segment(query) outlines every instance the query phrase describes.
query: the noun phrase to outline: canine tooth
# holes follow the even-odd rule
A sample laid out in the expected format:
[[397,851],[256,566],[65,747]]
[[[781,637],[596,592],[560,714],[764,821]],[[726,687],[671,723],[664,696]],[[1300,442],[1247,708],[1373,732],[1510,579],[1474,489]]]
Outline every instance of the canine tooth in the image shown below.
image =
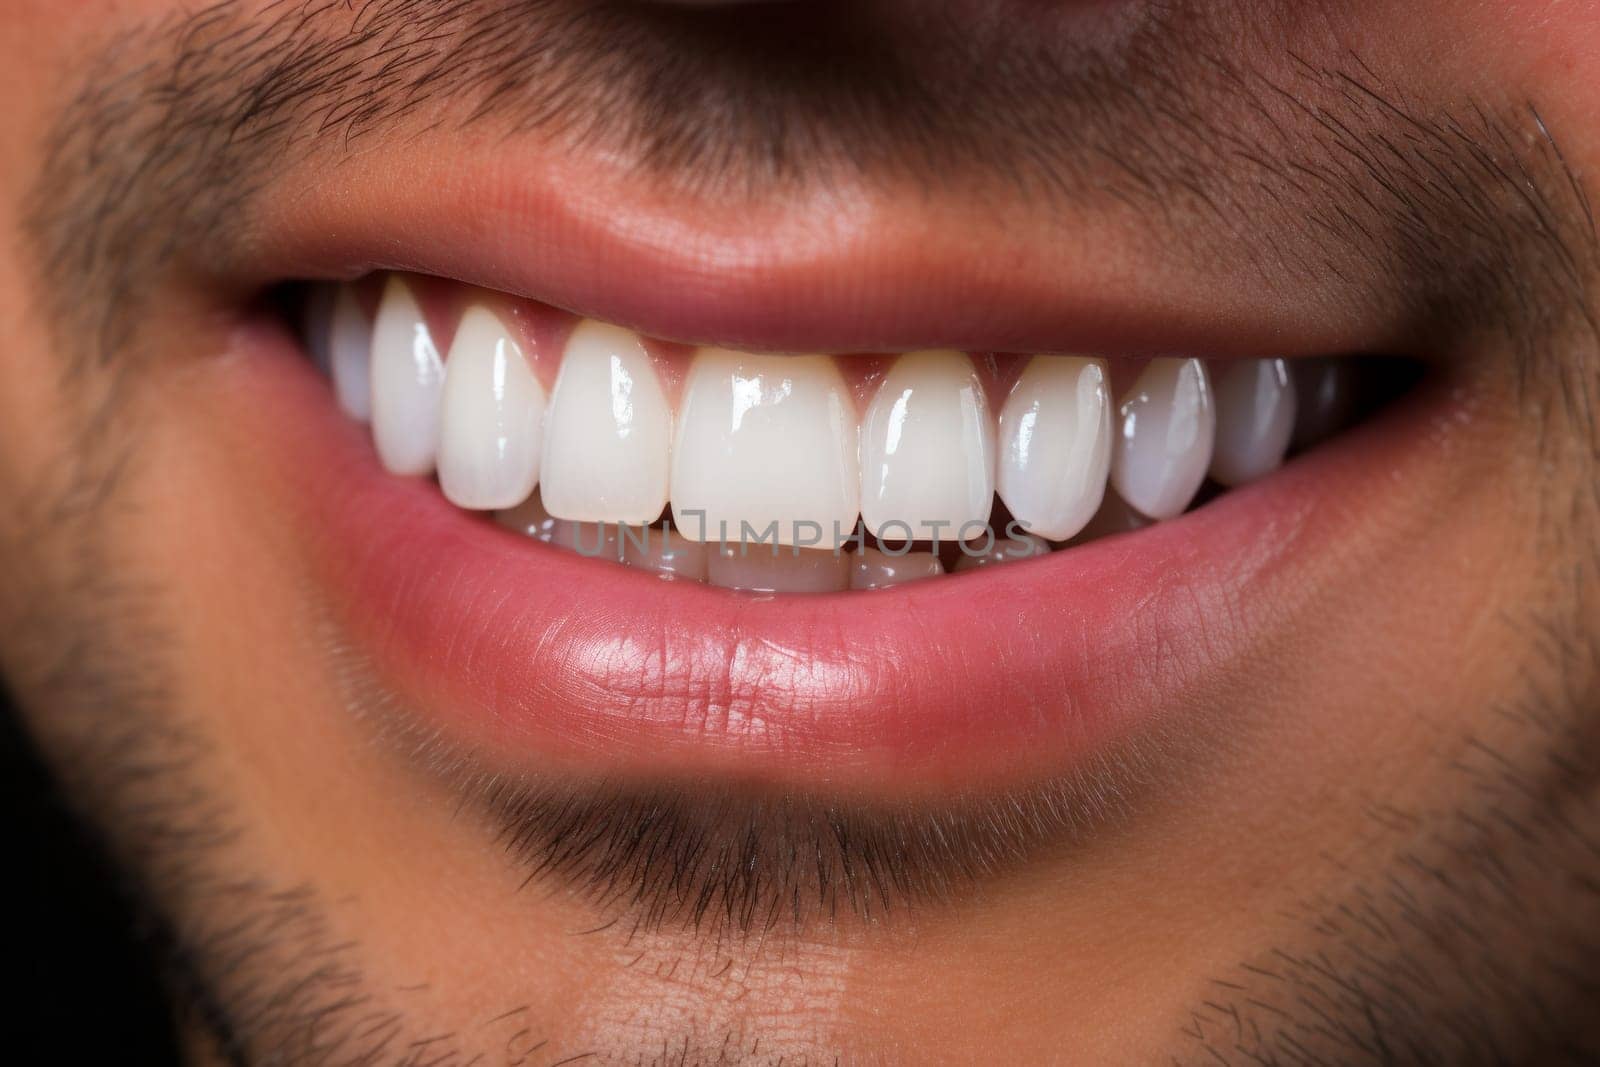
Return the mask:
[[674,530],[651,526],[643,538],[637,541],[627,540],[623,545],[623,556],[625,564],[666,577],[704,582],[708,575],[709,549],[707,545],[686,539]]
[[1111,467],[1111,483],[1122,498],[1151,519],[1168,519],[1185,511],[1205,478],[1214,447],[1215,413],[1205,364],[1195,359],[1154,359],[1122,400],[1119,411],[1120,424]]
[[850,557],[827,549],[811,549],[752,544],[728,544],[708,547],[708,581],[713,585],[742,591],[768,593],[818,593],[842,591],[850,587]]
[[375,444],[381,461],[389,471],[398,475],[423,475],[433,471],[438,449],[440,412],[444,367],[429,327],[410,288],[400,277],[392,275],[388,280],[373,330],[371,370],[372,421]]
[[667,400],[651,360],[636,334],[620,327],[587,321],[578,326],[569,341],[551,400],[540,479],[545,506],[554,514],[565,519],[641,524],[655,522],[667,504],[672,419]]
[[845,383],[830,357],[763,356],[706,348],[695,355],[680,407],[673,450],[670,494],[675,528],[691,540],[735,543],[772,534],[781,545],[812,543],[833,546],[836,526],[844,537],[854,528],[859,506],[858,429]]
[[1232,487],[1248,483],[1276,469],[1281,464],[1295,424],[1296,395],[1283,359],[1240,360],[1217,375],[1215,384],[1216,438],[1209,476],[1221,485]]
[[438,472],[441,489],[449,500],[464,509],[487,510],[509,507],[528,498],[538,479],[545,392],[528,365],[523,350],[499,318],[488,308],[474,305],[463,314],[446,362],[439,433]]
[[952,351],[927,351],[904,354],[894,364],[869,407],[862,431],[862,517],[869,532],[898,540],[959,540],[964,524],[986,522],[992,508],[995,477],[995,430],[982,388],[966,355]]
[[1031,532],[1055,540],[1069,539],[1087,524],[1104,498],[1112,448],[1112,423],[1107,366],[1100,360],[1064,357],[1036,357],[1031,360],[1004,405],[999,422],[998,493],[1013,516]]
[[498,512],[494,518],[499,525],[539,541],[549,543],[553,541],[557,520],[545,509],[539,494],[535,493],[515,507]]
[[887,588],[944,574],[944,569],[939,559],[930,552],[911,551],[898,555],[868,547],[851,556],[850,589],[855,590],[870,590]]
[[993,545],[969,543],[960,547],[953,570],[957,573],[1047,555],[1051,552],[1051,547],[1047,541],[1030,533],[1013,532],[1008,536],[997,535]]
[[373,328],[359,305],[352,286],[339,285],[335,296],[329,324],[328,351],[330,374],[339,406],[350,416],[364,422],[371,420],[372,404],[371,366],[373,345]]

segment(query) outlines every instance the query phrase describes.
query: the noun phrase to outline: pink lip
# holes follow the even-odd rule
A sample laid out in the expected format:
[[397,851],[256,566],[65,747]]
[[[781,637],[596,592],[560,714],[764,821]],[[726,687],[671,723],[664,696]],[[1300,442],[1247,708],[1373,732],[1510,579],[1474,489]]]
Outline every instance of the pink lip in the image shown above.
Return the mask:
[[431,483],[393,478],[379,468],[363,430],[337,414],[324,384],[280,331],[248,334],[249,357],[229,367],[238,422],[264,442],[303,506],[294,518],[312,551],[315,576],[347,638],[421,723],[499,767],[660,774],[707,771],[740,779],[896,792],[971,786],[1064,771],[1165,719],[1180,725],[1210,686],[1265,648],[1276,621],[1308,609],[1332,577],[1327,549],[1371,536],[1372,514],[1393,491],[1397,471],[1425,463],[1430,415],[1451,401],[1426,393],[1275,474],[1174,521],[1032,561],[875,593],[759,599],[652,576],[548,548],[453,509]]

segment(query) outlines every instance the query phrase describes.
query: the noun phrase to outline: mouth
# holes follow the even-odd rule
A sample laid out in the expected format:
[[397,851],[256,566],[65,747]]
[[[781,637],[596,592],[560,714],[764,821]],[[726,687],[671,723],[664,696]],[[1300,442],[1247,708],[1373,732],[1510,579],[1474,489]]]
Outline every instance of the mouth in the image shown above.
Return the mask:
[[[813,160],[789,178],[692,182],[670,156],[635,158],[604,139],[456,124],[447,101],[438,124],[290,158],[228,242],[193,266],[226,309],[273,291],[272,315],[251,315],[218,414],[275,476],[303,576],[350,706],[487,775],[558,775],[582,782],[709,783],[891,798],[1001,792],[1095,766],[1135,748],[1238,735],[1300,649],[1357,652],[1349,621],[1415,576],[1417,544],[1469,487],[1464,438],[1495,429],[1481,411],[1501,372],[1470,330],[1438,325],[1468,284],[1433,268],[1394,275],[1395,249],[1336,244],[1290,200],[1251,212],[1244,237],[1176,191],[1154,206],[1118,183],[1070,182],[1056,200],[1015,194],[967,171],[924,185],[899,170]],[[1209,178],[1232,191],[1238,176],[1220,165]]]
[[763,354],[669,343],[532,302],[433,279],[387,274],[352,285],[319,285],[304,296],[302,342],[329,379],[341,411],[371,429],[373,449],[394,477],[435,477],[439,493],[463,512],[483,514],[536,541],[653,574],[753,594],[784,595],[870,591],[1023,560],[1181,516],[1200,498],[1254,483],[1281,467],[1293,440],[1303,448],[1336,433],[1357,408],[1362,368],[1353,360],[1301,361],[1292,373],[1287,360],[1110,359],[932,350],[851,356]]
[[998,787],[1061,774],[1172,728],[1266,644],[1283,614],[1313,611],[1340,545],[1358,542],[1369,516],[1351,501],[1379,500],[1396,466],[1429,462],[1429,431],[1460,402],[1439,389],[1413,388],[1414,364],[1373,358],[1217,359],[931,350],[797,355],[675,343],[502,292],[416,274],[376,272],[354,282],[293,286],[289,330],[264,330],[257,346],[279,357],[251,360],[255,416],[300,428],[285,445],[310,525],[321,531],[317,582],[340,629],[392,713],[494,771],[662,781],[707,772],[726,782],[893,797]]

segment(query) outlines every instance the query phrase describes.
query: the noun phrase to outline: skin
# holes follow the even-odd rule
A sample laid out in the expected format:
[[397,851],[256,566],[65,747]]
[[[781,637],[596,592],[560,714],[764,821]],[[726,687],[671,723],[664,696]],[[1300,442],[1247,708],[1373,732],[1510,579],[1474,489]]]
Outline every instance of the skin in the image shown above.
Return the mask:
[[[10,105],[0,128],[0,369],[0,668],[51,763],[181,951],[179,1002],[196,1060],[551,1063],[589,1052],[596,1060],[926,1062],[1583,1062],[1600,1054],[1589,1012],[1600,971],[1600,496],[1594,233],[1575,188],[1598,197],[1600,26],[1576,3],[1303,4],[1306,39],[1359,62],[1427,114],[1479,99],[1529,156],[1553,237],[1511,241],[1480,279],[1462,217],[1426,212],[1415,258],[1397,268],[1282,226],[1284,245],[1311,267],[1273,300],[1257,279],[1243,289],[1307,355],[1356,345],[1422,356],[1464,396],[1459,420],[1440,420],[1403,496],[1382,508],[1383,535],[1317,562],[1312,607],[1284,593],[1280,635],[1210,684],[1175,740],[1139,753],[1145,769],[1090,834],[1044,843],[1013,869],[882,921],[811,922],[764,937],[674,924],[633,925],[560,878],[529,879],[490,819],[463,813],[458,783],[385,744],[340,680],[340,641],[306,580],[311,545],[285,520],[296,485],[252,448],[251,429],[218,414],[243,353],[228,323],[284,254],[274,237],[345,211],[329,186],[360,194],[453,167],[446,154],[395,149],[473,143],[458,125],[395,117],[346,151],[318,140],[272,174],[251,210],[267,238],[224,241],[132,280],[109,266],[63,269],[40,190],[75,87],[105,59],[105,36],[177,15],[176,2],[123,0],[98,19],[61,19],[58,4],[13,0],[0,31],[0,89]],[[1181,321],[1250,270],[1187,248],[1148,272],[1143,216],[1091,200],[1074,215],[988,180],[982,202],[935,187],[922,197],[890,169],[838,187],[863,235],[891,251],[862,273],[893,271],[931,231],[968,250],[1034,230],[1084,242],[1035,264],[1044,275],[1105,251],[1156,316]],[[726,247],[760,211],[803,232],[804,181],[782,181],[741,215],[691,190],[671,157],[595,180],[628,217],[678,220]],[[533,204],[581,195],[599,151],[540,130],[508,142]],[[1483,195],[1513,235],[1532,228],[1510,184]],[[1236,252],[1280,231],[1261,223],[1221,242]],[[1375,594],[1351,579],[1378,565],[1400,577]],[[1555,162],[1526,120],[1530,102],[1560,148]],[[1245,50],[1243,61],[1274,76],[1283,57]],[[122,283],[138,295],[118,311],[104,293]],[[266,5],[242,5],[245,25],[268,25]],[[758,271],[799,276],[804,265],[763,261]],[[128,263],[147,253],[142,234],[123,249]],[[1139,330],[1105,319],[1105,338]]]

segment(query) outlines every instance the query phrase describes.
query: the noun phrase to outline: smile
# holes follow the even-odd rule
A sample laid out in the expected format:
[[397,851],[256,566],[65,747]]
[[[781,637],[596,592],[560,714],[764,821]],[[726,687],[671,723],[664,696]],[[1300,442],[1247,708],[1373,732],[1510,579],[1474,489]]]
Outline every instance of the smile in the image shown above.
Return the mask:
[[284,453],[300,474],[307,524],[322,529],[319,580],[370,684],[399,695],[396,715],[493,769],[655,776],[706,770],[741,780],[900,796],[957,786],[979,790],[1075,768],[1172,726],[1172,710],[1226,677],[1271,632],[1273,612],[1312,610],[1338,544],[1355,544],[1372,527],[1355,500],[1382,506],[1393,467],[1432,462],[1428,430],[1455,402],[1425,386],[1359,420],[1399,379],[1389,361],[992,354],[954,349],[848,355],[769,354],[673,343],[506,294],[418,275],[377,273],[358,282],[305,287],[295,315],[299,337],[260,341],[283,358],[255,360],[255,415],[298,427]]
[[[756,593],[823,593],[871,590],[1032,557],[1183,514],[1202,491],[1246,486],[1279,468],[1295,436],[1303,447],[1336,431],[1354,407],[1355,376],[1345,362],[1317,361],[1298,369],[1298,388],[1284,359],[1235,360],[1211,367],[1197,358],[1120,361],[1070,356],[1009,356],[941,350],[853,357],[768,355],[654,342],[632,331],[465,287],[391,274],[360,286],[318,287],[306,300],[306,344],[330,375],[342,411],[371,426],[376,453],[391,475],[436,476],[443,496],[462,510],[493,513],[503,526],[544,542],[667,577]],[[1296,428],[1301,393],[1308,409]]]

